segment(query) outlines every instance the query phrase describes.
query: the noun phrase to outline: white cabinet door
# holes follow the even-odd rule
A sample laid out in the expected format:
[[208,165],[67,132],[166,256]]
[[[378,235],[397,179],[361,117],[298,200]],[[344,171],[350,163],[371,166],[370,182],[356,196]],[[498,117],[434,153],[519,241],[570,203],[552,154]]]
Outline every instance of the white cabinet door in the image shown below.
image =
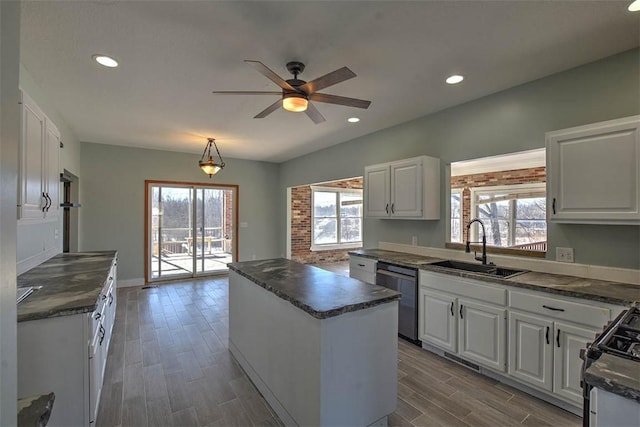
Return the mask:
[[553,322],[540,317],[522,314],[518,312],[509,311],[509,333],[508,337],[509,357],[508,374],[520,380],[544,389],[551,391],[553,386],[553,341],[554,333]]
[[364,183],[364,202],[365,206],[364,217],[388,217],[390,214],[390,190],[389,165],[377,165],[371,166],[365,168]]
[[422,288],[419,291],[419,302],[418,306],[419,310],[419,339],[451,352],[456,352],[457,342],[456,316],[457,308],[455,297],[447,294],[426,290]]
[[392,163],[390,167],[391,187],[391,216],[396,217],[418,217],[422,216],[423,199],[423,191],[422,184],[423,180],[422,167],[422,161],[419,159],[402,162]]
[[58,217],[60,206],[59,194],[60,190],[60,155],[59,151],[60,139],[60,133],[56,127],[26,93],[21,92],[22,98],[20,154],[18,219],[35,218]]
[[47,119],[46,128],[46,168],[45,193],[50,201],[45,210],[46,216],[57,217],[60,211],[60,133],[53,123]]
[[554,352],[554,383],[553,387],[554,393],[564,398],[577,404],[582,404],[583,401],[581,383],[581,369],[583,361],[579,358],[580,350],[587,347],[587,343],[592,342],[599,331],[584,328],[560,322],[554,322],[555,333]]
[[459,316],[458,329],[458,351],[459,355],[483,365],[501,371],[505,371],[505,340],[506,310],[460,298],[458,302],[458,312]]
[[627,118],[615,120],[546,133],[547,164],[547,207],[549,220],[561,222],[640,224],[640,115]]
[[45,194],[45,176],[43,176],[45,153],[45,115],[31,99],[28,95],[22,92],[21,124],[20,159],[19,181],[20,185],[18,218],[44,218]]

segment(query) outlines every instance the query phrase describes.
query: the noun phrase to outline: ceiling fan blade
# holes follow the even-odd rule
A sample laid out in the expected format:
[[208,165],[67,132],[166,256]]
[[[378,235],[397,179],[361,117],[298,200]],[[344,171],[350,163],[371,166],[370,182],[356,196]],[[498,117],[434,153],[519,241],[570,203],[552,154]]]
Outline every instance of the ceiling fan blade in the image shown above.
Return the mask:
[[283,100],[279,99],[277,101],[272,104],[264,110],[255,116],[253,117],[256,118],[263,118],[267,116],[278,109],[281,105]]
[[265,65],[259,61],[251,60],[245,60],[245,62],[251,66],[255,69],[260,73],[272,81],[280,87],[287,90],[295,91],[297,90]]
[[305,111],[306,115],[316,124],[318,124],[326,121],[326,120],[322,114],[317,110],[313,104],[309,103],[306,110]]
[[216,94],[235,95],[282,95],[281,91],[277,92],[259,91],[213,91],[212,93]]
[[319,93],[312,93],[308,98],[313,101],[320,102],[328,103],[347,106],[352,107],[367,109],[371,103],[371,101],[359,99]]
[[349,79],[356,77],[356,74],[347,67],[343,67],[341,68],[304,84],[299,87],[302,90],[307,94],[312,94],[327,87],[331,86]]

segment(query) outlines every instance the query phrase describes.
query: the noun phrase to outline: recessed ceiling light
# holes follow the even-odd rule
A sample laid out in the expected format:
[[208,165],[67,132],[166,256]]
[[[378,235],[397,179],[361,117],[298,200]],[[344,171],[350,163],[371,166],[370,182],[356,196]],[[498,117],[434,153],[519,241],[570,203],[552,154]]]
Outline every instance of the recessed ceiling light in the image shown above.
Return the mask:
[[455,84],[459,83],[464,80],[464,77],[461,75],[451,75],[446,79],[446,83],[451,84]]
[[628,10],[632,12],[639,11],[640,11],[640,0],[635,0],[629,5]]
[[346,120],[351,123],[356,123],[360,121],[361,120],[357,117],[351,117]]
[[118,62],[114,59],[108,56],[104,55],[97,54],[92,56],[93,59],[101,65],[106,66],[104,67],[114,68],[118,66]]

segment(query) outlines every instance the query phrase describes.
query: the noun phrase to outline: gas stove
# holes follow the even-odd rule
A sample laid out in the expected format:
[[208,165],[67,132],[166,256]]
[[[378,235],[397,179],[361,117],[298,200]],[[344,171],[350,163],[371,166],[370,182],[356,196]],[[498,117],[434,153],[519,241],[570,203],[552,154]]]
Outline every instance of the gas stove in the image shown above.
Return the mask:
[[640,361],[640,309],[633,307],[624,312],[613,321],[588,349],[586,355],[585,364],[590,360],[596,360],[603,353],[607,353],[612,354],[632,360]]
[[[584,361],[582,369],[583,383],[582,381],[584,403],[583,414],[583,426],[587,427],[593,425],[589,418],[601,412],[594,411],[595,402],[591,402],[592,398],[592,388],[584,379],[585,373],[594,362],[601,358],[604,354],[629,360],[633,364],[638,361],[638,372],[640,372],[640,308],[632,307],[618,315],[616,319],[606,326],[604,330],[586,350],[581,352],[580,356]],[[618,404],[622,404],[635,418],[640,411],[629,403],[628,399],[616,396],[610,404],[611,408],[618,408]],[[624,412],[614,409],[613,411],[621,414]]]

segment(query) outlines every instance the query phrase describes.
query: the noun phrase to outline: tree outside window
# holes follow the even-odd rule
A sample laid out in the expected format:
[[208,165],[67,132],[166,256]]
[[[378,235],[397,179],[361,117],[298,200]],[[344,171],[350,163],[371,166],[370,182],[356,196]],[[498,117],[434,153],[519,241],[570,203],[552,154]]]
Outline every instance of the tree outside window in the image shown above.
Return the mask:
[[[544,184],[540,185],[522,185],[500,188],[482,188],[474,189],[472,193],[475,214],[485,225],[487,241],[487,245],[506,247],[514,247],[547,241],[546,214],[546,200]],[[474,233],[475,240],[481,239],[476,227]]]
[[451,199],[450,203],[451,209],[450,242],[462,242],[462,189],[451,189]]
[[313,187],[312,192],[312,220],[313,226],[312,249],[323,249],[322,247],[343,245],[357,247],[362,243],[362,190],[354,189],[338,189]]

